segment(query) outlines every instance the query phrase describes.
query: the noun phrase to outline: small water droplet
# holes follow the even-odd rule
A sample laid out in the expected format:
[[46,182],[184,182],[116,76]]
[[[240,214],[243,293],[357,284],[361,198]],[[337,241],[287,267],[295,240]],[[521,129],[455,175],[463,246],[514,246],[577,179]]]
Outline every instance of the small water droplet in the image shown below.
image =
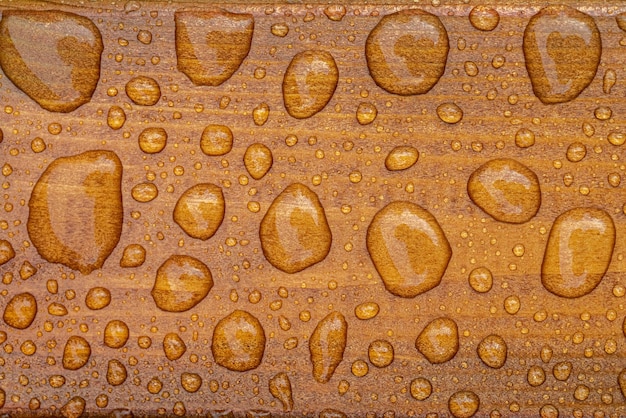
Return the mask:
[[413,379],[410,384],[410,393],[413,398],[420,401],[426,400],[432,393],[432,386],[431,382],[427,379],[422,377],[418,377],[420,378]]
[[115,359],[111,359],[108,363],[106,377],[108,383],[113,386],[118,386],[124,383],[127,378],[127,372],[126,368],[120,361]]
[[126,343],[129,337],[129,329],[126,323],[120,320],[113,320],[109,321],[105,328],[104,335],[104,344],[111,348],[119,348],[123,347]]
[[5,240],[0,240],[0,265],[2,265],[6,263],[15,257],[15,253],[14,249],[12,245],[9,241]]
[[62,406],[60,410],[61,414],[64,418],[80,418],[85,410],[86,406],[86,402],[83,398],[79,396],[75,396],[69,400],[66,404]]
[[282,403],[284,412],[288,412],[292,411],[294,406],[291,382],[287,374],[281,372],[272,377],[269,381],[269,390],[272,395]]
[[111,300],[111,295],[110,291],[106,288],[102,287],[94,287],[89,290],[85,298],[85,303],[88,308],[94,310],[98,310],[102,309],[106,307],[110,304]]
[[136,202],[145,203],[152,201],[158,196],[158,190],[155,184],[151,183],[139,183],[131,188],[131,195]]
[[168,136],[166,131],[162,128],[155,127],[151,127],[143,130],[140,134],[138,138],[139,148],[144,152],[149,154],[153,154],[161,152],[165,147],[167,143]]
[[572,363],[568,361],[565,361],[557,363],[553,366],[553,374],[556,379],[560,381],[566,381],[569,377],[571,373],[572,369]]
[[398,171],[405,170],[413,166],[417,162],[419,157],[419,153],[417,149],[411,146],[397,146],[392,149],[387,156],[385,160],[385,166],[388,170],[393,171]]
[[535,136],[534,132],[530,130],[525,128],[520,128],[517,132],[515,136],[515,143],[517,147],[524,148],[532,147],[535,143]]
[[126,121],[126,116],[125,111],[121,107],[114,105],[109,108],[107,116],[107,124],[111,129],[118,130],[122,128]]
[[181,374],[181,385],[185,391],[190,393],[194,393],[198,391],[202,385],[202,378],[199,374],[195,373],[185,372]]
[[458,391],[451,395],[448,401],[448,407],[451,414],[456,418],[471,418],[476,414],[480,406],[480,399],[473,391]]
[[271,32],[274,36],[281,37],[286,37],[289,32],[289,27],[286,23],[282,22],[280,23],[276,23],[271,26]]
[[455,124],[459,122],[463,117],[463,111],[459,106],[454,103],[443,103],[437,107],[437,114],[442,121],[449,124]]
[[342,20],[346,14],[346,10],[345,6],[337,4],[333,4],[328,6],[324,9],[324,13],[329,20],[338,22]]
[[492,289],[493,282],[493,278],[492,274],[490,270],[484,267],[479,267],[472,270],[469,275],[468,280],[470,285],[472,289],[479,293],[485,293]]
[[363,125],[367,125],[372,123],[376,119],[377,115],[377,109],[374,104],[370,103],[363,102],[358,105],[356,113],[356,117],[359,124]]
[[124,248],[123,254],[120,260],[120,266],[124,268],[130,268],[142,266],[145,261],[146,255],[146,251],[144,247],[138,244],[130,244]]
[[613,87],[616,84],[617,78],[616,72],[612,69],[607,69],[605,72],[603,79],[603,92],[606,94],[610,94]]
[[374,302],[365,302],[355,307],[355,315],[358,319],[365,320],[371,319],[377,316],[380,310],[380,308],[378,304]]
[[368,352],[368,356],[371,363],[375,366],[379,368],[383,368],[389,366],[393,362],[394,358],[394,349],[391,343],[385,340],[376,340],[369,344]]

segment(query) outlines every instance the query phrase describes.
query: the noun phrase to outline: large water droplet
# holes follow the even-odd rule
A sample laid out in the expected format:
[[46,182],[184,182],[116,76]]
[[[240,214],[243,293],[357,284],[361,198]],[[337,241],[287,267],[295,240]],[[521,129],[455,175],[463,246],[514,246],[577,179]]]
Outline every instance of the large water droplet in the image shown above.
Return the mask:
[[100,62],[103,45],[101,34],[97,27],[88,18],[71,13],[54,10],[37,11],[19,10],[4,10],[0,23],[0,65],[4,73],[14,84],[43,108],[55,112],[70,112],[90,101],[98,82],[100,74]]
[[239,67],[249,52],[254,28],[254,20],[252,14],[242,14],[232,13],[222,10],[211,11],[179,11],[175,13],[175,41],[178,69],[186,75],[196,85],[218,86],[230,78]]
[[502,222],[515,223],[524,223],[536,215],[541,203],[541,192],[537,175],[523,164],[511,159],[494,159],[482,165],[470,176],[467,186],[468,195],[475,204],[495,219]]
[[459,346],[458,328],[456,323],[451,319],[443,317],[434,320],[427,324],[416,340],[415,345],[417,349],[427,360],[433,364],[438,364],[446,362],[452,359],[457,353]]
[[423,94],[429,91],[438,81],[443,74],[445,69],[449,47],[447,31],[437,16],[419,9],[411,9],[384,16],[368,36],[365,49],[367,62],[370,73],[377,85],[390,93],[401,95]]
[[202,301],[207,295],[213,286],[213,281],[211,273],[208,267],[203,263],[195,258],[184,255],[173,255],[161,265],[157,271],[155,282],[151,294],[157,306],[161,309],[168,312],[181,312],[186,311],[192,308]]
[[293,58],[286,71],[283,82],[283,95],[285,107],[291,116],[298,119],[309,118],[323,109],[333,96],[338,82],[338,70],[333,56],[326,51],[314,50],[308,50],[299,53]]
[[35,318],[38,309],[36,299],[31,293],[25,292],[14,296],[7,304],[4,311],[3,319],[6,324],[17,329],[25,329],[29,327]]
[[527,68],[535,95],[545,104],[561,103],[570,101],[577,97],[592,81],[595,76],[600,60],[602,50],[600,33],[592,17],[568,6],[559,5],[545,7],[531,18],[524,32],[523,49]]
[[435,218],[428,211],[417,205],[409,202],[399,201],[390,203],[375,215],[367,231],[367,247],[372,260],[388,291],[400,297],[414,297],[435,287],[439,284],[451,257],[452,251],[448,241]]
[[318,383],[327,383],[331,378],[340,362],[342,361],[347,342],[347,331],[348,325],[343,315],[338,312],[331,312],[318,323],[309,341],[309,347],[311,359],[313,366],[313,376]]
[[223,220],[225,211],[225,202],[221,187],[208,183],[203,183],[194,186],[185,191],[178,200],[174,208],[173,217],[174,221],[191,237],[203,240],[207,240],[214,235],[221,224]]
[[558,296],[569,298],[576,298],[586,295],[595,289],[601,281],[609,266],[615,245],[616,231],[612,218],[604,210],[592,208],[575,208],[562,214],[556,219],[549,236],[542,265],[542,283],[547,290]]
[[269,262],[275,267],[287,273],[296,273],[321,261],[326,257],[331,247],[332,237],[325,213],[317,195],[305,185],[296,182],[287,187],[273,202],[262,220],[259,233],[263,251]]
[[50,262],[61,263],[84,274],[88,274],[101,267],[119,241],[122,228],[123,214],[121,188],[122,164],[115,153],[108,151],[89,151],[78,155],[58,158],[49,165],[37,182],[32,192],[29,203],[30,210],[27,226],[30,238],[42,258]]
[[78,370],[88,363],[91,353],[91,348],[89,343],[81,336],[71,336],[67,341],[64,349],[62,363],[64,368],[68,370]]
[[243,372],[249,370],[254,369],[259,366],[262,360],[265,348],[266,339],[264,329],[258,319],[246,311],[237,310],[219,321],[215,328],[213,335],[211,349],[216,363],[230,370]]

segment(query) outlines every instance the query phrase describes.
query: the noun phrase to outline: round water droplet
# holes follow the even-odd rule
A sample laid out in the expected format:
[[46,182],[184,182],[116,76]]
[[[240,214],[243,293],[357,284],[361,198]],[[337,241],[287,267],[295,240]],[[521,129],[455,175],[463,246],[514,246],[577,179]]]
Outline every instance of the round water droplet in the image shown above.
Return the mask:
[[569,377],[571,373],[572,369],[572,363],[568,361],[565,361],[557,363],[553,366],[553,374],[556,379],[560,381],[566,381]]
[[174,209],[173,216],[174,221],[182,228],[185,233],[191,237],[203,240],[207,240],[214,235],[222,223],[225,211],[225,202],[221,187],[208,183],[203,183],[194,186],[185,191],[178,200]]
[[158,83],[152,78],[144,76],[138,76],[128,81],[125,87],[125,91],[128,97],[137,105],[150,106],[155,105],[159,100],[161,96],[161,91]]
[[119,348],[123,347],[126,343],[129,337],[129,329],[126,323],[120,320],[115,320],[108,322],[105,328],[104,335],[104,344],[111,348]]
[[309,341],[309,348],[313,370],[313,376],[316,381],[320,383],[325,383],[329,381],[333,375],[337,367],[342,361],[347,342],[347,333],[348,325],[343,315],[338,312],[331,312],[318,323]]
[[359,305],[355,308],[355,315],[358,319],[365,320],[371,319],[377,316],[380,310],[379,305],[374,302],[366,302]]
[[274,36],[281,37],[286,37],[289,32],[289,27],[286,23],[282,22],[283,23],[277,23],[272,25],[271,28],[271,32]]
[[332,98],[338,82],[338,68],[332,55],[326,51],[316,50],[305,50],[294,56],[285,73],[282,86],[284,103],[287,111],[292,117],[299,119],[309,118],[322,110]]
[[410,393],[413,398],[420,401],[426,400],[432,393],[432,387],[431,382],[427,379],[422,377],[418,377],[420,378],[413,379],[410,384]]
[[392,344],[385,340],[375,340],[369,345],[368,352],[368,356],[371,363],[375,366],[381,368],[387,367],[393,362],[394,358],[394,350]]
[[266,338],[264,329],[258,319],[246,311],[236,310],[218,322],[214,330],[212,339],[211,348],[214,358],[217,364],[230,370],[243,372],[257,368],[261,363],[265,349]]
[[480,399],[473,391],[460,391],[451,395],[448,401],[448,407],[451,414],[456,418],[469,418],[474,416],[478,411],[480,404]]
[[523,47],[526,65],[535,95],[545,104],[563,103],[575,99],[591,82],[595,76],[599,64],[602,49],[600,33],[592,17],[571,7],[562,5],[555,5],[543,8],[531,18],[524,32]]
[[77,336],[71,336],[67,341],[65,347],[64,347],[62,363],[64,368],[68,370],[78,370],[87,364],[91,355],[91,349],[90,345],[83,337]]
[[226,126],[212,124],[214,125],[208,125],[203,131],[200,142],[201,149],[204,154],[211,156],[219,156],[224,155],[231,151],[233,144],[233,135],[230,129]]
[[332,238],[324,210],[317,195],[306,186],[299,183],[295,183],[288,186],[272,203],[261,223],[259,234],[264,255],[273,266],[287,273],[296,273],[321,261],[326,257],[330,250]]
[[519,297],[515,295],[514,295],[507,297],[504,302],[504,307],[506,312],[510,314],[516,314],[519,310],[521,306],[521,303]]
[[142,151],[149,154],[159,153],[164,149],[167,143],[168,136],[166,131],[162,128],[150,127],[152,128],[147,128],[142,131],[139,136],[138,139],[139,146]]
[[257,180],[261,179],[271,169],[273,162],[273,158],[271,150],[266,146],[260,143],[255,143],[248,147],[244,155],[244,164],[250,176]]
[[438,364],[446,362],[452,359],[457,353],[459,346],[458,328],[456,323],[452,320],[448,318],[442,317],[434,320],[427,324],[417,338],[415,344],[418,351],[432,364]]
[[473,27],[479,30],[484,31],[492,31],[498,26],[500,19],[499,13],[494,9],[488,6],[479,5],[474,7],[471,11],[469,15],[469,20]]
[[258,126],[263,126],[267,121],[269,117],[270,111],[269,105],[266,103],[261,103],[254,108],[252,113],[253,115],[253,119],[254,123]]
[[527,381],[530,386],[534,387],[542,385],[545,381],[546,377],[545,372],[542,367],[536,365],[530,367],[527,374]]
[[616,232],[612,218],[604,210],[592,208],[575,208],[560,215],[555,221],[550,232],[542,264],[542,283],[547,290],[558,296],[569,298],[581,297],[588,294],[598,286],[608,269],[612,256],[615,244]]
[[493,278],[492,274],[490,270],[484,267],[480,267],[474,269],[470,272],[468,280],[470,285],[472,289],[479,293],[485,293],[489,291],[492,287],[493,283]]
[[168,360],[173,361],[177,360],[183,356],[187,349],[186,344],[178,334],[174,333],[169,333],[164,336],[162,345],[165,355]]
[[35,298],[31,293],[25,292],[14,296],[6,305],[4,310],[3,319],[6,324],[17,329],[25,329],[29,327],[34,320],[37,313],[37,302]]
[[452,251],[448,241],[435,218],[427,211],[419,206],[412,203],[399,201],[390,203],[375,215],[367,231],[367,249],[377,270],[380,275],[387,290],[393,294],[402,297],[414,297],[438,286],[451,258]]
[[145,203],[152,201],[158,196],[158,189],[155,184],[151,183],[141,183],[134,186],[131,191],[131,195],[136,202]]
[[527,148],[533,146],[535,143],[535,136],[534,132],[530,130],[525,128],[520,128],[517,132],[515,136],[515,143],[518,147],[523,148]]
[[391,94],[405,95],[424,94],[430,90],[438,81],[444,72],[449,49],[448,33],[438,17],[419,9],[410,9],[384,16],[368,36],[366,43],[365,52],[369,71],[376,84]]
[[85,298],[85,303],[88,308],[94,310],[98,310],[102,309],[106,307],[110,304],[111,300],[111,295],[110,291],[106,288],[102,287],[94,287],[89,290]]
[[211,273],[208,267],[203,263],[195,258],[184,255],[172,255],[161,265],[157,271],[154,285],[151,294],[158,308],[164,311],[171,312],[184,312],[194,307],[206,297],[213,286],[213,281]]
[[488,214],[498,221],[512,223],[524,223],[536,215],[541,203],[541,193],[538,179],[535,173],[517,161],[510,159],[496,159],[487,162],[477,169],[470,177],[467,187],[469,196],[473,202]]
[[198,10],[178,11],[174,13],[175,29],[175,44],[178,69],[186,75],[195,85],[216,86],[220,85],[230,78],[240,66],[250,50],[254,27],[254,15],[233,13],[218,9],[207,11]]
[[356,113],[356,117],[359,124],[363,125],[367,125],[372,123],[376,119],[377,115],[377,109],[374,104],[370,103],[359,103]]
[[449,124],[456,124],[462,119],[463,115],[463,111],[459,106],[454,103],[443,103],[437,107],[437,114],[442,121]]
[[559,418],[559,410],[554,406],[550,404],[545,404],[547,405],[543,405],[540,409],[540,414],[541,418]]
[[69,400],[66,404],[62,406],[60,410],[61,414],[64,418],[80,418],[83,414],[85,410],[86,406],[86,402],[83,398],[79,396],[75,396]]
[[580,142],[575,142],[571,144],[567,148],[566,155],[567,159],[571,162],[578,162],[582,160],[586,155],[587,150],[584,144]]
[[419,153],[417,149],[411,146],[397,146],[392,149],[387,156],[385,160],[385,166],[388,170],[392,171],[396,171],[405,170],[413,166],[417,162],[419,157]]
[[190,393],[194,393],[198,391],[202,385],[202,379],[200,375],[195,373],[190,373],[186,372],[181,374],[181,385],[183,389]]
[[145,248],[138,244],[130,244],[124,249],[122,257],[120,261],[120,266],[124,268],[130,268],[137,267],[141,266],[145,262],[146,252]]
[[319,412],[318,418],[347,418],[346,414],[340,411],[333,409],[325,409]]
[[492,334],[483,339],[479,344],[477,350],[480,359],[489,367],[497,369],[503,367],[506,361],[508,352],[507,345],[503,338],[500,335]]
[[127,371],[124,365],[119,360],[113,359],[109,360],[107,369],[106,378],[108,383],[113,386],[118,386],[124,383],[127,377]]

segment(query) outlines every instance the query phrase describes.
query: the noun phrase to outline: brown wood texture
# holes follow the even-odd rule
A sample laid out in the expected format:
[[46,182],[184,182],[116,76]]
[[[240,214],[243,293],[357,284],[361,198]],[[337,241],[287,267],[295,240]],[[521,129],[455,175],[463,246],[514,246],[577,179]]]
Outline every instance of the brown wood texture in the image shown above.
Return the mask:
[[626,224],[624,195],[626,115],[626,31],[625,6],[619,1],[562,2],[558,8],[545,1],[446,1],[348,2],[341,5],[283,2],[163,3],[132,1],[124,2],[0,2],[0,109],[2,184],[0,240],[0,403],[7,416],[57,416],[360,417],[626,417]]

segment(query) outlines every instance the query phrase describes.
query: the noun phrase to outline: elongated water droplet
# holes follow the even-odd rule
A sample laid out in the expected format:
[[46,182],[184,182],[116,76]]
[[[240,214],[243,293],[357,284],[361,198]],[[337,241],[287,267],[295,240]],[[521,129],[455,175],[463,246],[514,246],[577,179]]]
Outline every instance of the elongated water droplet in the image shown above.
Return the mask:
[[347,342],[347,333],[348,325],[343,315],[338,312],[332,312],[320,321],[316,327],[309,341],[309,347],[313,369],[313,376],[318,383],[325,383],[329,381],[334,373],[336,368],[342,361]]
[[3,319],[6,324],[17,329],[26,329],[31,325],[35,318],[38,309],[36,299],[31,293],[25,292],[14,296],[7,304],[4,310]]
[[294,403],[293,400],[292,388],[290,380],[286,373],[281,372],[274,376],[269,380],[269,390],[272,395],[282,403],[284,412],[289,412],[293,410]]

